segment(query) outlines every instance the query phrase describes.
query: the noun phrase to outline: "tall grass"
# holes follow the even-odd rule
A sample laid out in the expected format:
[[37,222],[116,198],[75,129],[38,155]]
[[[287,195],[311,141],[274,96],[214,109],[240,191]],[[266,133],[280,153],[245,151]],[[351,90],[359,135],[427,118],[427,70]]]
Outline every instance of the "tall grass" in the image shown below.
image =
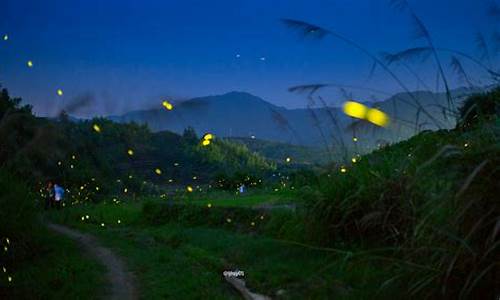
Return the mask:
[[466,109],[462,109],[463,126],[451,131],[423,132],[407,141],[396,144],[362,157],[360,161],[347,168],[347,173],[331,171],[320,179],[319,191],[308,196],[309,226],[320,236],[325,244],[349,243],[361,245],[369,251],[356,257],[361,260],[378,260],[393,267],[393,275],[380,289],[399,286],[415,297],[477,298],[485,299],[498,296],[499,265],[497,254],[499,249],[500,207],[494,200],[500,191],[498,182],[500,159],[500,117],[496,108],[500,107],[497,90],[484,95],[471,97],[468,106],[483,107],[470,115],[465,114]]

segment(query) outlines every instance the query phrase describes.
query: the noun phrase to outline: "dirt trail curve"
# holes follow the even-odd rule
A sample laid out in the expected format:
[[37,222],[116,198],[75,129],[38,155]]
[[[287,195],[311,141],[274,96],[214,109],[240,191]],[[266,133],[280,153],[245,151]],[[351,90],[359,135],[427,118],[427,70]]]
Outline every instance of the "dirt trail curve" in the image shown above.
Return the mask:
[[80,244],[92,255],[97,258],[99,262],[103,264],[108,270],[107,279],[111,286],[109,297],[109,299],[118,299],[122,300],[127,299],[136,299],[138,298],[133,275],[127,271],[126,267],[123,261],[110,250],[99,245],[95,237],[91,235],[81,233],[77,231],[61,225],[51,223],[47,223],[48,228],[56,232],[75,240]]

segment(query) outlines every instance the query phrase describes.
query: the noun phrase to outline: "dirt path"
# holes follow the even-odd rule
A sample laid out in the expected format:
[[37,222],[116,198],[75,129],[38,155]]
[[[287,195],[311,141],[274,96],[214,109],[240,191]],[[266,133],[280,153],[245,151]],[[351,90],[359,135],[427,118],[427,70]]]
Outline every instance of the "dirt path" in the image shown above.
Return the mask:
[[83,246],[85,250],[95,257],[101,263],[108,269],[107,279],[111,286],[109,298],[112,299],[137,299],[137,292],[135,286],[135,282],[132,274],[128,272],[123,261],[107,248],[100,246],[95,237],[91,235],[82,233],[64,226],[51,223],[47,223],[48,228],[56,232],[66,236],[76,241]]

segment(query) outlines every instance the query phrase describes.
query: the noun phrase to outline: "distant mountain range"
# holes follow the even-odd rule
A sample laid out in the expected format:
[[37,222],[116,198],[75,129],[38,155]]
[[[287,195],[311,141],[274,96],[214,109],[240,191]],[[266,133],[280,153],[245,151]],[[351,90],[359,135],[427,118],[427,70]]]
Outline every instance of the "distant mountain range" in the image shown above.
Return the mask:
[[[339,107],[323,107],[311,109],[289,109],[274,105],[248,93],[240,92],[232,92],[221,95],[196,98],[176,104],[173,110],[169,111],[163,108],[159,102],[158,108],[148,110],[132,111],[120,116],[109,116],[108,118],[117,122],[134,122],[148,125],[153,132],[167,130],[180,133],[189,126],[193,127],[199,136],[208,131],[220,137],[238,137],[267,140],[297,145],[320,146],[330,145],[333,139],[351,144],[353,135],[364,141],[365,145],[372,146],[380,140],[389,142],[407,138],[415,133],[415,128],[422,130],[438,128],[435,123],[439,123],[441,128],[450,128],[455,122],[444,114],[448,106],[446,94],[421,91],[410,93],[397,94],[383,101],[370,104],[391,115],[391,125],[386,128],[378,128],[362,122],[358,122],[344,115]],[[461,88],[451,92],[457,107],[466,96],[482,90]]]

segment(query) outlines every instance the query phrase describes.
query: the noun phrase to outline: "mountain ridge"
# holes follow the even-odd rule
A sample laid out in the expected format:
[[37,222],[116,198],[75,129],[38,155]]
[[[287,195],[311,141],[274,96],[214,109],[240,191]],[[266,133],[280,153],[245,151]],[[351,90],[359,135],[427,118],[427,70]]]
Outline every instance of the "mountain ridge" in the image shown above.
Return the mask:
[[[329,144],[333,137],[347,141],[351,139],[353,134],[351,126],[353,120],[343,114],[340,107],[328,106],[329,107],[300,108],[290,109],[275,105],[247,92],[233,91],[224,94],[193,98],[179,103],[174,103],[174,110],[168,111],[159,104],[157,108],[142,110],[132,111],[119,116],[106,117],[117,122],[134,122],[148,125],[152,131],[168,130],[179,133],[183,132],[185,128],[191,127],[200,135],[210,132],[222,137],[251,137],[297,145],[318,146]],[[393,141],[411,136],[415,131],[411,124],[416,124],[427,129],[437,129],[429,115],[418,113],[414,103],[416,98],[428,110],[430,115],[446,126],[451,128],[453,124],[442,115],[443,108],[447,102],[446,94],[422,90],[409,93],[398,93],[382,101],[372,102],[371,106],[378,107],[390,115],[393,120],[390,128],[373,128],[372,134],[359,129],[356,135],[366,135],[365,140],[370,139],[371,145],[376,140],[383,139]],[[452,96],[458,100],[462,96],[482,91],[482,89],[460,88],[452,91]],[[332,116],[337,120],[338,128],[332,121]],[[399,137],[395,137],[396,126]],[[378,136],[373,136],[376,130]]]

